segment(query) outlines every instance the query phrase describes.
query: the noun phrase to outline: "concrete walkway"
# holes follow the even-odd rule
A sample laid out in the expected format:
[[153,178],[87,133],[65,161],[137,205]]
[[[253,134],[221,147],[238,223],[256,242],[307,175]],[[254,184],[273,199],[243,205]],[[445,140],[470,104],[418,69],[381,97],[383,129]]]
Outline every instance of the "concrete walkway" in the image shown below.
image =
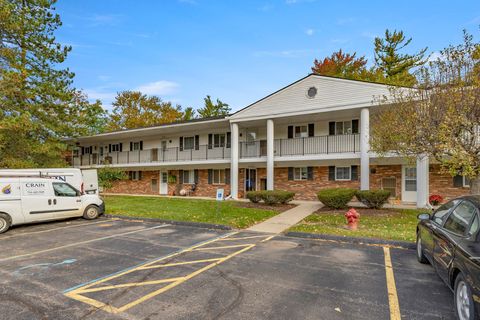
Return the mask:
[[286,211],[267,220],[251,227],[246,230],[253,231],[269,233],[273,233],[277,234],[287,229],[296,224],[312,213],[324,206],[319,202],[307,201],[303,202],[297,201],[299,202],[291,202],[298,205],[296,207]]

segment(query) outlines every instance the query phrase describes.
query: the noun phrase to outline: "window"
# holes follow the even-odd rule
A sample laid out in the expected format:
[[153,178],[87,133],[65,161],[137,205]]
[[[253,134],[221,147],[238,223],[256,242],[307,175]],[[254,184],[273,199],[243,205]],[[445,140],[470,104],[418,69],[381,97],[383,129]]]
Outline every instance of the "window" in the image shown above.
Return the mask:
[[189,137],[183,137],[183,150],[193,150],[195,146],[195,140],[193,136]]
[[404,174],[405,191],[409,191],[416,192],[417,190],[417,186],[416,167],[405,167]]
[[341,180],[339,181],[346,180],[351,180],[351,167],[335,167],[335,180]]
[[225,170],[221,169],[213,169],[212,172],[212,184],[225,184]]
[[334,122],[336,121],[329,122],[329,135],[340,135],[352,134],[356,134],[360,133],[358,127],[359,123],[358,119],[354,119],[352,120],[344,121],[340,121]]
[[388,177],[386,178],[382,178],[382,189],[388,191],[390,191],[390,197],[396,197],[396,178],[394,177]]
[[257,136],[256,132],[251,131],[247,131],[246,134],[246,141],[248,145],[252,145],[255,144],[255,143]]
[[111,152],[119,152],[120,150],[120,144],[112,144],[111,147]]
[[295,126],[295,138],[301,138],[308,137],[308,128],[305,124],[304,126]]
[[142,176],[141,171],[129,171],[129,180],[141,180]]
[[141,149],[140,146],[140,142],[133,142],[132,145],[132,151],[136,151]]
[[457,205],[459,201],[458,200],[455,200],[448,202],[443,205],[436,210],[433,215],[433,221],[438,224],[442,225],[451,209]]
[[456,207],[455,207],[445,222],[444,228],[452,232],[460,235],[464,235],[469,226],[472,219],[476,212],[474,205],[467,201],[463,201]]
[[470,187],[470,179],[467,177],[463,176],[463,187]]
[[183,173],[183,181],[181,181],[181,183],[186,184],[193,184],[194,182],[194,171],[192,170],[184,170]]
[[79,192],[74,188],[68,184],[66,183],[55,183],[54,181],[53,186],[55,196],[62,197],[75,197],[79,195]]
[[214,147],[224,147],[225,145],[225,141],[226,139],[225,134],[213,134],[213,143]]
[[308,171],[307,167],[297,167],[295,168],[294,169],[294,180],[307,180],[308,178]]
[[471,225],[468,233],[469,235],[473,235],[477,233],[480,227],[478,215],[475,215],[474,219]]

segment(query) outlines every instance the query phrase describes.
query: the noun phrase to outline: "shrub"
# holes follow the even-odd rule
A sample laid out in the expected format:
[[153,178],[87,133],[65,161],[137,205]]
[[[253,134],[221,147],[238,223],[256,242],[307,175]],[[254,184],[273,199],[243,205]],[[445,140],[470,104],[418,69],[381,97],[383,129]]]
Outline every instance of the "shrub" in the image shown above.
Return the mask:
[[442,196],[437,194],[431,194],[429,198],[429,202],[432,206],[436,206],[443,202],[443,200],[444,200]]
[[104,167],[97,170],[99,186],[105,189],[113,188],[112,187],[114,182],[122,180],[128,179],[128,176],[126,172],[120,169],[107,166]]
[[253,203],[257,203],[261,200],[263,200],[265,204],[271,205],[274,204],[285,204],[293,200],[295,193],[281,190],[264,191],[251,191],[246,194],[247,198]]
[[262,199],[261,195],[261,191],[250,191],[246,193],[246,198],[250,200],[253,203],[257,203],[261,201]]
[[363,190],[361,191],[357,191],[355,194],[358,200],[368,207],[369,208],[375,209],[379,209],[387,202],[389,197],[390,197],[390,191],[386,190]]
[[327,207],[334,209],[343,209],[347,207],[347,203],[352,199],[356,192],[354,189],[346,188],[327,188],[329,189],[324,189],[318,192],[317,195],[319,201],[323,203]]

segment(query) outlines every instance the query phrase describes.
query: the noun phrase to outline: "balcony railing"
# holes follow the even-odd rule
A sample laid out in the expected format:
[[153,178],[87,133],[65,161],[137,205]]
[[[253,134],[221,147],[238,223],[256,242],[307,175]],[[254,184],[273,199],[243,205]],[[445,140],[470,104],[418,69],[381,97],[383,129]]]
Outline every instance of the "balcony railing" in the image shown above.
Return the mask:
[[[82,166],[112,164],[131,164],[173,162],[197,161],[208,160],[231,159],[231,149],[226,147],[218,147],[202,145],[195,149],[181,150],[177,147],[162,149],[151,149],[134,151],[114,152],[105,154],[101,156],[97,154],[87,154],[80,156],[74,158],[74,167]],[[274,148],[275,156],[294,156],[345,153],[356,153],[360,151],[360,138],[359,134],[352,134],[348,135],[336,135],[322,136],[288,139],[274,139]],[[267,153],[267,144],[266,140],[260,140],[249,142],[241,142],[239,146],[240,158],[255,158],[266,157]]]
[[[321,136],[287,139],[274,139],[274,152],[275,156],[290,156],[313,155],[321,154],[344,153],[355,153],[360,151],[360,141],[359,134],[350,134],[346,135],[335,135]],[[267,156],[267,144],[266,140],[259,140],[261,141],[243,142],[240,143],[240,158],[255,158]]]
[[105,154],[101,156],[97,154],[87,154],[76,157],[74,157],[74,166],[102,165],[109,164],[133,164],[142,163],[169,162],[192,161],[230,159],[231,149],[226,147],[217,147],[205,145],[202,145],[197,148],[185,150],[186,149],[181,150],[177,147],[162,149],[151,149],[132,151],[114,152]]

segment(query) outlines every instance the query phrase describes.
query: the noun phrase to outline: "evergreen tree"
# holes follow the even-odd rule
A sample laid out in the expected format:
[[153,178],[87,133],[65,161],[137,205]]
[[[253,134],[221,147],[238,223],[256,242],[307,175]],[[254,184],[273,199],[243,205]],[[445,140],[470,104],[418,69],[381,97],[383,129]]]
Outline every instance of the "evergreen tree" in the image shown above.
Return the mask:
[[218,99],[217,98],[216,103],[214,103],[209,95],[207,95],[204,99],[204,107],[197,110],[198,114],[199,114],[200,118],[206,118],[211,117],[224,116],[228,115],[231,110],[231,109],[228,104],[225,103]]
[[58,166],[65,165],[61,157],[66,147],[62,139],[80,134],[97,131],[99,124],[91,120],[105,114],[99,103],[91,105],[83,94],[71,87],[74,75],[70,70],[58,68],[64,62],[71,48],[57,43],[53,33],[61,26],[61,21],[53,6],[56,1],[50,0],[0,0],[0,167]]
[[406,38],[403,32],[395,30],[391,32],[387,29],[385,32],[385,38],[376,37],[374,41],[375,59],[375,67],[382,72],[383,76],[389,84],[405,85],[409,86],[413,85],[417,82],[412,70],[414,68],[422,65],[426,62],[425,55],[427,47],[414,54],[399,53],[412,42],[412,38]]

